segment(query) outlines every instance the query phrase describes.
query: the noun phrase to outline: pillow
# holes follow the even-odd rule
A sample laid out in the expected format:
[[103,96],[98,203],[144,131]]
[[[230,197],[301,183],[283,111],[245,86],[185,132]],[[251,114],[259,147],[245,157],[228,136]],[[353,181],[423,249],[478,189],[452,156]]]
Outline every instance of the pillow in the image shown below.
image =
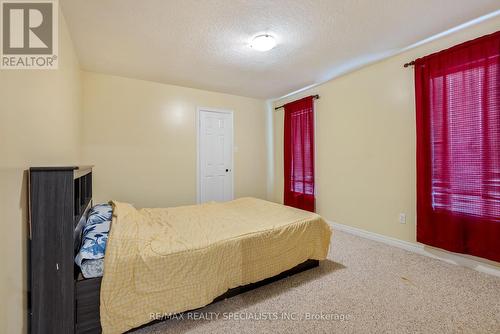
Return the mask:
[[84,278],[91,278],[102,277],[103,273],[104,259],[87,259],[83,261],[82,262],[81,267],[81,271]]
[[112,207],[108,204],[100,204],[91,208],[87,218],[87,220],[82,232],[82,241],[80,249],[75,258],[75,263],[81,267],[83,261],[90,259],[100,259],[104,257],[112,216]]

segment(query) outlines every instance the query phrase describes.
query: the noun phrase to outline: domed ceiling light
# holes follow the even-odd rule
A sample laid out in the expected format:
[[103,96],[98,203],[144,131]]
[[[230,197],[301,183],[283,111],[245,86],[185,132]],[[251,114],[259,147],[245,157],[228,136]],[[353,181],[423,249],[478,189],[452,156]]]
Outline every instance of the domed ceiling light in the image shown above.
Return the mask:
[[250,47],[258,51],[264,52],[270,50],[276,46],[276,40],[271,35],[267,34],[263,34],[255,37],[253,39],[250,45]]

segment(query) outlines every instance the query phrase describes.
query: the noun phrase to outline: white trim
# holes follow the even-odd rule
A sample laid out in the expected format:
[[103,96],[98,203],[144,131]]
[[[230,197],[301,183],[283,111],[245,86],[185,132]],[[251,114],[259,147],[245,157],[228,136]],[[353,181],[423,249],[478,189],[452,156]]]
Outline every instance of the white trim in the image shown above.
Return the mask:
[[200,150],[200,115],[202,111],[211,112],[229,114],[231,121],[231,166],[231,199],[234,199],[234,110],[223,109],[208,107],[197,107],[196,118],[196,131],[197,135],[196,144],[197,144],[196,151],[197,152],[196,159],[196,170],[197,178],[196,182],[197,192],[197,196],[196,201],[199,205],[201,201],[201,181]]
[[266,184],[267,186],[266,191],[267,199],[272,201],[275,196],[274,188],[275,180],[275,171],[274,150],[275,152],[274,143],[274,108],[271,102],[268,100],[266,103],[266,154],[267,162],[266,160],[267,174]]
[[[328,221],[328,222],[334,229],[364,238],[376,241],[422,255],[443,261],[448,263],[465,267],[481,272],[495,276],[500,277],[500,267],[494,265],[492,261],[482,259],[472,256],[454,253],[432,247],[418,243],[414,243],[386,236],[350,226]],[[493,264],[486,263],[486,261],[490,262]]]

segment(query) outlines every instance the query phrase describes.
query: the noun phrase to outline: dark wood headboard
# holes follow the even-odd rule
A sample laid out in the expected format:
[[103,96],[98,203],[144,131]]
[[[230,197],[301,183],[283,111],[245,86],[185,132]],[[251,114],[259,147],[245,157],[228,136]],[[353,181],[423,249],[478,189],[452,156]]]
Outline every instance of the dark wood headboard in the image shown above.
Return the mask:
[[74,171],[74,208],[75,212],[74,225],[74,245],[75,255],[79,250],[81,242],[83,228],[85,224],[88,212],[92,205],[92,170],[90,166],[86,168],[79,168]]
[[67,167],[34,167],[29,169],[29,187],[30,229],[29,292],[28,302],[29,314],[29,333],[75,333],[75,280],[79,272],[78,268],[74,262],[75,255],[81,242],[81,233],[86,219],[87,213],[92,204],[92,166],[78,167],[71,166]]

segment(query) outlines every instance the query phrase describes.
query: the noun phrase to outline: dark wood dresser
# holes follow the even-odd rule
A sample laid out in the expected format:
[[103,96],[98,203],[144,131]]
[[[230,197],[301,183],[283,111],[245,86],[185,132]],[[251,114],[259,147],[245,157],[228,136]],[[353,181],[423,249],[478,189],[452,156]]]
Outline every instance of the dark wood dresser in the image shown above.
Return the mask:
[[74,263],[75,252],[80,244],[81,230],[85,221],[87,211],[90,207],[92,202],[92,167],[35,167],[29,169],[29,207],[30,211],[29,242],[29,275],[28,317],[30,333],[51,334],[67,334],[76,332],[76,309],[75,286],[78,270]]

